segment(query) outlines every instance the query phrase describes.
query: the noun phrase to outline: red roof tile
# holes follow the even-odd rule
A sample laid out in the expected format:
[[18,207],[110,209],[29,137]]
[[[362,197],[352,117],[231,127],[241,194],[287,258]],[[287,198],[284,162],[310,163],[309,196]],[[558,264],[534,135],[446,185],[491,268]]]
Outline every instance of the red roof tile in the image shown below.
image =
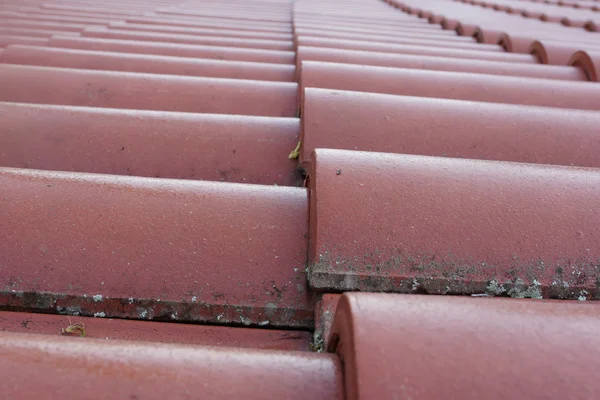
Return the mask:
[[417,296],[377,294],[346,294],[341,299],[336,313],[329,348],[341,357],[344,368],[346,399],[387,398],[401,396],[417,400],[443,398],[484,399],[528,398],[545,397],[579,399],[595,398],[600,391],[596,371],[600,366],[599,358],[600,338],[595,334],[600,328],[597,304],[580,305],[575,302],[506,300],[502,299],[477,299],[461,297]]
[[465,59],[461,56],[463,51],[457,51],[457,57],[448,57],[444,55],[404,54],[394,54],[354,51],[343,51],[331,52],[326,49],[313,48],[300,46],[298,50],[298,61],[327,61],[341,63],[426,70],[464,72],[498,75],[530,77],[537,78],[580,81],[589,80],[584,72],[579,68],[564,66],[529,64],[530,63],[483,60],[478,56],[474,59]]
[[[600,170],[502,162],[334,150],[316,149],[310,176],[310,217],[309,282],[313,289],[341,291],[354,290],[441,294],[473,294],[489,292],[517,297],[578,298],[584,291],[592,298],[599,298],[600,254],[596,239],[600,233],[600,217],[595,205],[600,195]],[[496,283],[503,287],[496,291]]]
[[[2,63],[95,70],[117,71],[186,76],[225,78],[288,82],[295,81],[295,67],[291,65],[244,62],[240,61],[206,60],[190,58],[160,56],[143,54],[133,54],[67,49],[59,49],[37,46],[10,45],[5,50],[0,59]],[[567,67],[561,67],[567,69],[574,69]]]
[[308,61],[302,61],[300,73],[300,90],[312,87],[400,95],[479,101],[497,103],[529,105],[588,110],[600,110],[600,86],[591,85],[586,82],[577,82],[519,77],[454,72],[344,64]]
[[[597,133],[600,122],[600,112],[478,102],[343,91],[314,88],[306,88],[303,109],[301,162],[308,164],[312,153],[315,149],[340,149],[438,156],[594,167],[600,167],[600,140]],[[335,120],[329,117],[337,114]]]
[[0,35],[0,49],[9,45],[14,44],[37,45],[44,45],[48,43],[48,39],[41,37],[24,36],[12,35]]
[[569,61],[568,64],[576,67],[580,67],[585,73],[588,77],[589,80],[596,82],[600,82],[600,49],[596,51],[586,51],[588,52],[581,51],[575,52]]
[[312,325],[311,297],[306,290],[304,267],[306,260],[307,202],[305,189],[171,180],[11,169],[0,169],[0,180],[4,218],[0,220],[0,231],[6,233],[0,257],[3,273],[0,277],[0,302],[16,309],[50,312],[76,308],[81,315],[211,322],[300,327]]
[[296,185],[295,161],[287,159],[288,152],[296,146],[299,128],[298,119],[228,115],[180,113],[29,104],[0,103],[0,113],[4,115],[0,125],[0,165],[11,167],[184,179],[195,179],[273,185]]
[[59,36],[54,36],[49,39],[48,43],[50,47],[115,52],[131,54],[144,54],[169,56],[203,59],[233,60],[282,64],[294,64],[294,51],[284,51],[228,47],[193,45],[168,43],[160,42],[152,42],[75,37]]
[[[8,312],[2,311],[0,315],[0,331],[54,335],[72,336],[77,341],[83,334],[85,338],[94,338],[108,340],[128,340],[211,346],[219,346],[273,350],[287,350],[310,351],[310,333],[301,331],[255,329],[249,328],[238,328],[222,326],[214,326],[126,320],[60,315],[53,315],[19,312]],[[83,329],[74,329],[71,334],[66,328],[76,325]],[[332,320],[336,308],[332,308],[330,316]]]
[[[536,63],[536,58],[528,54],[517,54],[494,52],[484,52],[473,50],[455,49],[407,45],[397,45],[392,49],[381,49],[385,51],[366,51],[351,49],[342,49],[329,47],[329,41],[326,42],[320,39],[301,37],[298,41],[297,55],[298,71],[302,61],[325,61],[363,65],[393,66],[405,54],[412,55],[444,57],[450,59],[464,59],[466,63],[470,60],[482,60],[511,63],[511,67],[516,63]],[[69,38],[65,40],[78,40],[78,38]]]
[[[211,0],[174,2],[167,0],[4,0],[0,8],[0,239],[0,331],[0,342],[5,358],[0,398],[97,397],[324,398],[391,397],[532,398],[553,388],[557,397],[594,397],[593,366],[596,361],[591,304],[445,296],[343,294],[347,290],[595,300],[599,298],[599,168],[598,3],[584,0],[348,0]],[[85,328],[88,338],[59,337],[69,325],[74,337]],[[307,355],[293,350],[310,350],[334,353]]]
[[39,103],[59,105],[86,106],[108,108],[212,113],[283,117],[293,117],[296,113],[296,104],[297,84],[289,82],[269,82],[234,79],[195,77],[103,71],[0,64],[0,100],[10,102]]
[[0,391],[4,398],[32,399],[46,397],[49,393],[58,398],[76,396],[81,398],[176,399],[202,398],[221,399],[263,399],[267,397],[291,399],[314,399],[333,400],[342,398],[343,392],[339,361],[332,355],[260,350],[204,347],[199,346],[111,341],[95,339],[79,340],[41,335],[14,334],[3,332],[0,336],[0,351],[3,355],[3,361],[0,365]]

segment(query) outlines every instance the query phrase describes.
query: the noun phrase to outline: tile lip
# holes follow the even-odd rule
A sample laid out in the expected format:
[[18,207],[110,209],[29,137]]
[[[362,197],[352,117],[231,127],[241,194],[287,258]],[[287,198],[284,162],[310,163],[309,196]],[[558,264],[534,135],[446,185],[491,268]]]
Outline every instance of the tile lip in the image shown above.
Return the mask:
[[271,185],[199,180],[146,177],[84,172],[46,170],[6,167],[0,167],[0,176],[10,176],[16,178],[22,178],[38,180],[52,179],[68,182],[84,182],[112,186],[137,188],[142,189],[146,188],[153,191],[158,189],[171,191],[192,192],[199,190],[208,191],[213,194],[220,194],[224,195],[239,194],[241,190],[246,195],[261,195],[271,193],[275,194],[304,196],[307,192],[307,188],[290,186],[275,186]]
[[[77,55],[86,56],[84,55],[111,57],[118,59],[149,60],[178,62],[184,64],[194,65],[203,63],[208,65],[221,66],[241,65],[247,67],[260,67],[277,69],[282,70],[295,70],[294,64],[286,64],[238,60],[224,60],[209,58],[172,56],[143,53],[130,53],[102,50],[78,49],[63,47],[52,47],[22,44],[11,44],[4,49],[8,51],[12,49],[21,50],[36,50],[42,53],[58,54]],[[130,73],[138,75],[142,74],[155,75],[166,75],[184,77],[193,77],[209,79],[214,78],[209,76],[198,76],[175,74],[167,74],[147,72],[138,72],[114,70],[109,70],[86,68],[60,67],[56,67],[34,64],[17,64],[25,66],[54,68],[67,69],[74,69],[88,71],[103,71],[121,73]],[[219,77],[213,79],[244,80],[248,81],[275,82],[270,80],[266,80]],[[13,64],[9,62],[6,64]]]
[[170,111],[154,110],[136,109],[114,108],[103,107],[81,106],[50,104],[28,103],[4,101],[0,101],[0,105],[6,104],[15,107],[27,108],[33,110],[37,108],[43,108],[61,110],[60,109],[77,111],[80,110],[90,113],[105,114],[119,114],[124,115],[139,114],[144,116],[161,117],[177,117],[185,119],[208,119],[217,121],[221,120],[226,121],[233,119],[261,122],[276,121],[280,123],[286,122],[295,124],[299,123],[298,118],[290,117],[234,114],[201,113],[178,111]]
[[151,79],[178,81],[186,81],[193,80],[199,82],[221,82],[225,83],[255,86],[277,87],[298,88],[297,82],[285,82],[267,81],[246,79],[224,78],[189,76],[162,74],[144,73],[119,71],[91,70],[71,68],[55,67],[50,67],[31,65],[0,64],[0,69],[28,70],[31,71],[41,70],[51,72],[57,71],[60,72],[66,72],[83,76],[96,76],[121,77],[138,80]]
[[[233,327],[225,325],[184,323],[123,319],[86,317],[64,314],[52,314],[0,311],[0,318],[1,330],[15,333],[30,334],[42,334],[56,336],[61,335],[61,330],[71,323],[84,323],[85,337],[90,338],[147,342],[176,343],[192,345],[280,350],[309,351],[310,332],[303,330],[277,329],[269,326],[256,328],[238,327]],[[67,336],[78,336],[77,332],[73,335],[62,335]]]

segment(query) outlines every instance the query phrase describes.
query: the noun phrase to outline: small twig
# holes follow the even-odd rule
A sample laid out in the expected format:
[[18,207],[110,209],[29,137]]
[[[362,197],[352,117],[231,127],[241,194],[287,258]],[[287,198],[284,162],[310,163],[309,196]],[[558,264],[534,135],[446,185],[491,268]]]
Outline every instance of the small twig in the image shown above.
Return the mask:
[[299,153],[301,146],[301,141],[299,141],[295,149],[289,154],[288,158],[291,159],[296,159],[299,157]]
[[70,319],[68,316],[69,326],[61,330],[61,334],[66,335],[71,335],[76,334],[80,336],[81,337],[85,337],[86,333],[85,326],[83,322],[77,323],[72,323]]

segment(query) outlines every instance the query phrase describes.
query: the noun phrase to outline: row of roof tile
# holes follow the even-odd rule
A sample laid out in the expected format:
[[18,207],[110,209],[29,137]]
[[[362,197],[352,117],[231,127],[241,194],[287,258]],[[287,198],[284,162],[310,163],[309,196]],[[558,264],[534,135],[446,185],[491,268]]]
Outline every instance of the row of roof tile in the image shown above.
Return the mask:
[[[295,399],[335,399],[398,398],[432,399],[441,397],[502,399],[506,398],[565,397],[575,399],[595,398],[600,389],[595,378],[598,365],[597,305],[563,301],[539,301],[361,293],[324,297],[325,325],[330,334],[324,344],[331,354],[308,354],[296,351],[263,350],[135,342],[112,340],[67,338],[0,332],[0,348],[2,353],[0,392],[11,398],[39,398],[51,393],[56,396],[73,395],[73,380],[79,383],[79,398],[100,398],[113,397],[153,399],[206,397],[216,399],[277,397]],[[101,332],[113,336],[113,329]],[[246,336],[244,343],[253,341]]]
[[[0,8],[0,173],[1,200],[0,308],[13,311],[0,314],[0,343],[6,360],[0,391],[10,399],[63,393],[73,379],[84,381],[90,398],[120,394],[134,398],[236,397],[327,398],[439,398],[531,398],[551,387],[553,397],[590,398],[599,391],[592,374],[597,358],[595,305],[581,302],[600,298],[600,218],[594,207],[600,191],[598,121],[597,34],[456,1],[353,0],[341,7],[336,1],[170,1],[8,0]],[[542,301],[478,298],[499,296],[580,300]],[[333,294],[353,290],[401,292],[397,294]],[[582,11],[557,5],[543,5],[557,10]],[[315,336],[309,347],[307,334],[314,326]],[[330,354],[302,354],[310,348]],[[458,381],[448,370],[465,372]],[[417,296],[424,293],[472,296]],[[88,339],[52,337],[61,333]],[[519,1],[532,10],[541,4]],[[577,364],[562,363],[565,353]]]

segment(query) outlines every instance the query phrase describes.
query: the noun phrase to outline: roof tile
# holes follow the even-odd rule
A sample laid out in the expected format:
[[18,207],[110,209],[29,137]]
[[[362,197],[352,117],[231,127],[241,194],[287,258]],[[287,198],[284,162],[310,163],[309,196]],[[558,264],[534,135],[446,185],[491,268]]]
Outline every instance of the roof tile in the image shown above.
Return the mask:
[[308,164],[312,153],[315,149],[340,149],[492,160],[594,167],[600,168],[600,142],[597,132],[600,121],[600,112],[490,103],[343,91],[314,88],[306,88],[303,109],[301,162]]
[[0,124],[0,165],[10,167],[183,179],[199,179],[217,181],[294,186],[297,182],[295,161],[287,159],[288,152],[296,146],[299,128],[298,119],[228,115],[181,113],[47,105],[8,103],[0,103],[0,113],[4,116]]
[[[9,369],[1,370],[0,397],[96,397],[325,398],[390,397],[531,398],[553,387],[558,397],[593,397],[595,347],[586,332],[595,330],[588,300],[600,299],[600,221],[595,206],[600,195],[598,121],[598,3],[584,0],[332,0],[104,0],[4,0],[0,12],[0,311],[0,339]],[[560,303],[447,296],[340,294],[347,290],[568,299]],[[76,330],[87,329],[88,338],[61,337],[61,329]],[[308,355],[281,349],[335,353]],[[475,349],[457,352],[449,343]]]
[[310,215],[309,282],[313,289],[341,291],[353,290],[440,294],[475,294],[487,292],[515,297],[578,298],[584,291],[597,300],[600,296],[600,249],[595,238],[600,234],[600,218],[595,205],[600,194],[600,170],[532,164],[335,150],[317,149],[314,154],[310,177]]
[[464,72],[433,71],[412,69],[307,61],[303,61],[300,70],[300,90],[312,87],[411,96],[440,98],[498,103],[542,106],[588,110],[600,110],[600,86],[590,84],[586,82],[577,82],[519,77],[468,73]]
[[[110,341],[96,339],[82,340],[41,335],[27,335],[2,332],[0,336],[0,349],[6,362],[0,363],[0,373],[4,377],[0,382],[0,392],[7,398],[43,398],[49,393],[58,398],[74,396],[74,390],[79,398],[89,398],[188,399],[193,397],[217,399],[263,399],[267,397],[291,399],[313,399],[334,400],[343,398],[342,380],[339,361],[332,355],[277,351],[220,348],[183,345]],[[74,388],[73,382],[78,382],[79,388]]]
[[293,117],[296,113],[297,84],[289,82],[269,82],[233,79],[131,73],[127,72],[99,71],[4,64],[0,64],[0,101],[31,103],[145,110],[174,111],[282,117]]
[[[210,346],[249,348],[272,350],[287,350],[310,351],[310,332],[283,330],[243,328],[220,326],[180,324],[152,321],[138,321],[130,320],[46,314],[2,311],[0,315],[0,331],[5,331],[19,333],[73,336],[76,341],[84,330],[85,338],[94,338],[108,340],[128,340]],[[71,333],[61,333],[71,325],[78,325],[84,329]]]
[[152,319],[297,327],[309,327],[313,319],[311,294],[307,293],[304,267],[306,262],[307,198],[306,189],[117,176],[11,169],[0,169],[1,201],[4,218],[0,220],[0,232],[6,232],[0,262],[4,267],[0,282],[0,303],[10,305],[11,309],[54,312],[58,307],[76,309],[81,315],[90,316],[100,313],[108,317]]
[[[343,359],[346,399],[391,398],[399,395],[417,400],[450,397],[476,399],[536,398],[542,393],[549,396],[576,399],[594,398],[600,390],[595,372],[599,367],[600,338],[593,333],[600,329],[597,304],[581,304],[565,301],[526,301],[499,299],[476,299],[463,297],[417,296],[361,293],[343,295],[337,310],[329,347]],[[565,357],[573,361],[565,363]]]

